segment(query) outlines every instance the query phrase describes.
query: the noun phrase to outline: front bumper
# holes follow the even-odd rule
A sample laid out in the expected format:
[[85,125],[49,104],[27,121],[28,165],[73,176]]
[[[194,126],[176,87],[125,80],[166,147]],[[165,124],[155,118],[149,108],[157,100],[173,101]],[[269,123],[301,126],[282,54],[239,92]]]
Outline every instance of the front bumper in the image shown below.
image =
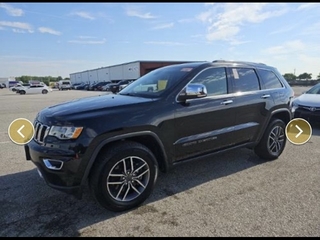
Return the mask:
[[306,109],[300,108],[299,108],[295,110],[294,114],[294,118],[302,118],[306,120],[311,124],[319,124],[320,122],[320,110],[312,111]]
[[33,140],[24,146],[26,159],[31,161],[35,164],[42,176],[46,183],[51,187],[57,190],[76,196],[77,198],[81,198],[81,183],[84,170],[83,172],[81,169],[81,163],[82,159],[72,150],[65,150],[69,148],[53,148],[42,146]]

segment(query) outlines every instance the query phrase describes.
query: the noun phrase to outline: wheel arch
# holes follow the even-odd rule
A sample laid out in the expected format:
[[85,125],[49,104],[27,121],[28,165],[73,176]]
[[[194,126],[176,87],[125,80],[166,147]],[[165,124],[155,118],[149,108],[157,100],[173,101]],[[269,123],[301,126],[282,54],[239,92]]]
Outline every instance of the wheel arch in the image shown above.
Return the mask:
[[253,147],[257,144],[258,144],[267,128],[270,122],[274,119],[280,119],[286,124],[288,124],[291,119],[292,119],[292,115],[289,109],[285,108],[278,108],[280,109],[273,110],[270,115],[268,120],[267,120],[265,124],[261,129],[261,131],[258,138],[256,139],[255,143],[251,146],[249,147]]
[[154,132],[148,131],[142,131],[144,132],[139,132],[123,134],[112,137],[104,140],[96,147],[91,156],[82,179],[81,185],[83,185],[88,178],[94,164],[98,155],[106,149],[112,147],[112,145],[120,142],[131,141],[140,143],[146,146],[154,155],[157,161],[159,168],[162,172],[166,172],[168,170],[169,166],[168,158],[166,153],[165,148],[158,136]]
[[283,108],[284,109],[280,109],[274,110],[271,114],[271,116],[269,121],[270,123],[270,120],[274,118],[279,119],[280,119],[286,124],[288,124],[292,118],[292,114],[289,109]]

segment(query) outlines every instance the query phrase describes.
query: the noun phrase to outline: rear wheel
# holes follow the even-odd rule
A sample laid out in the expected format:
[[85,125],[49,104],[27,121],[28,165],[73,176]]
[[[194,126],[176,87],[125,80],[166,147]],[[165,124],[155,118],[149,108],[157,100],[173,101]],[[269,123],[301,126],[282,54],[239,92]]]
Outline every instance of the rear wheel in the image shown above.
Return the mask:
[[144,202],[149,196],[153,190],[157,178],[158,170],[158,164],[152,152],[142,144],[134,142],[122,142],[115,145],[100,154],[97,159],[90,174],[89,181],[89,185],[94,197],[101,206],[113,211],[124,211],[138,206]]
[[23,90],[21,90],[18,92],[22,95],[26,94],[27,93]]
[[259,143],[255,148],[254,150],[257,155],[261,158],[267,160],[274,160],[278,158],[282,153],[285,147],[286,143],[285,128],[285,124],[282,120],[278,119],[272,119]]

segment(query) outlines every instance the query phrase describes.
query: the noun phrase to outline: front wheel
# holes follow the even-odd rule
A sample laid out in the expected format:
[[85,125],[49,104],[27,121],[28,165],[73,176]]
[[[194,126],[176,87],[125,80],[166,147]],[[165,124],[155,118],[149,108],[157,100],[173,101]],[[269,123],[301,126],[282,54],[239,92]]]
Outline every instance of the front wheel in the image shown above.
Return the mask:
[[158,165],[155,157],[151,151],[145,146],[139,143],[133,142],[122,142],[114,145],[109,149],[102,152],[97,158],[89,177],[89,185],[94,197],[99,204],[105,208],[115,212],[131,209],[140,205],[147,199],[153,190],[158,174]]
[[282,120],[278,119],[272,119],[265,131],[265,132],[259,143],[255,148],[254,150],[257,155],[261,158],[267,160],[274,160],[278,158],[282,153],[285,147],[286,143],[285,129],[286,125],[285,124]]
[[42,94],[47,94],[48,92],[48,91],[44,89],[43,91],[42,89]]

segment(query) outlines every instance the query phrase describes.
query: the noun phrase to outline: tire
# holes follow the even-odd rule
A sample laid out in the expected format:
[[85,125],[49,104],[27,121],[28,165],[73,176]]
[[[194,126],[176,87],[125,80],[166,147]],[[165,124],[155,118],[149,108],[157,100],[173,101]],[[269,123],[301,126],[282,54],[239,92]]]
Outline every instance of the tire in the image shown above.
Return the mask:
[[118,212],[128,210],[136,207],[142,204],[149,196],[152,192],[158,175],[158,165],[156,159],[151,151],[145,146],[139,143],[126,141],[116,144],[99,154],[89,176],[89,187],[95,200],[103,207],[114,212]]
[[27,93],[23,90],[22,90],[18,92],[21,94],[19,95],[23,95]]
[[282,120],[278,119],[272,119],[269,124],[264,133],[264,134],[259,143],[254,149],[255,154],[257,154],[261,159],[268,160],[274,160],[278,158],[282,153],[285,147],[286,143],[285,129],[286,125],[285,124]]
[[42,89],[42,94],[47,94],[48,92],[48,91],[44,89],[43,91]]

